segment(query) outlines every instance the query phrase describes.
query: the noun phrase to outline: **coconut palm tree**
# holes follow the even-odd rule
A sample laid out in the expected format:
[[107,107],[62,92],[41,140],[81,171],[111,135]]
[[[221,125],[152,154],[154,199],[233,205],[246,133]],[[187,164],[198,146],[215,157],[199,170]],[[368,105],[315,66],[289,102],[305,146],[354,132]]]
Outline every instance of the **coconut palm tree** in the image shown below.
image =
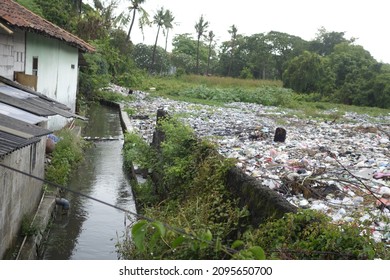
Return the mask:
[[164,27],[166,31],[165,50],[165,51],[167,50],[168,38],[169,34],[169,30],[173,28],[173,22],[175,18],[171,12],[170,10],[166,10],[164,18]]
[[154,16],[153,19],[153,23],[157,25],[158,28],[157,31],[155,43],[153,48],[152,61],[150,67],[150,72],[153,68],[155,60],[155,56],[156,50],[159,34],[161,27],[163,27],[165,22],[166,12],[163,7],[161,7]]
[[204,20],[203,16],[202,14],[199,20],[195,25],[195,27],[197,35],[197,49],[196,66],[196,70],[199,75],[199,56],[200,40],[201,38],[207,30],[208,26],[209,26],[209,22]]
[[212,46],[215,36],[216,35],[212,32],[214,31],[209,31],[207,39],[208,39],[209,44],[208,53],[208,57],[207,66],[206,75],[210,74],[209,73],[210,62]]
[[237,34],[238,30],[236,26],[233,24],[230,28],[232,29],[228,30],[228,33],[231,34],[231,44],[230,61],[228,71],[228,75],[229,77],[231,73],[231,69],[233,65],[235,49],[236,48]]
[[128,32],[126,40],[128,41],[130,40],[130,36],[134,23],[137,12],[138,13],[140,14],[139,23],[142,32],[143,34],[143,26],[146,25],[150,24],[149,20],[149,16],[147,12],[140,6],[146,2],[146,0],[130,0],[131,4],[128,8],[129,14],[129,18],[131,15],[131,23]]

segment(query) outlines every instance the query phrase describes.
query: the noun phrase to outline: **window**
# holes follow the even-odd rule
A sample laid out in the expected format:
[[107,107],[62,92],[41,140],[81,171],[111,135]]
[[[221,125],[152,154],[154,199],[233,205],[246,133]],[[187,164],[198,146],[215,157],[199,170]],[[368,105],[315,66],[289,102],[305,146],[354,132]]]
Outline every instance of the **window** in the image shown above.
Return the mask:
[[33,57],[32,73],[32,75],[37,76],[38,74],[38,57]]

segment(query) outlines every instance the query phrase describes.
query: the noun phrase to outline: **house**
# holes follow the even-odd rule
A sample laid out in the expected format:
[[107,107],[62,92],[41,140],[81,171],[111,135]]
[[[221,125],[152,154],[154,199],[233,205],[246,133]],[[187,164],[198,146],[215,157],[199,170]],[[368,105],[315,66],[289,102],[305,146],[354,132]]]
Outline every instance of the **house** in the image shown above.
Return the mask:
[[[78,83],[78,68],[79,54],[83,52],[93,52],[94,48],[76,36],[64,30],[35,14],[12,0],[0,0],[0,76],[13,80],[30,87],[46,96],[55,100],[69,107],[73,113],[75,112],[77,87]],[[52,129],[59,129],[65,124],[66,120],[60,117],[50,117],[48,125]]]
[[44,179],[44,164],[46,145],[46,136],[53,131],[46,129],[49,116],[60,115],[65,118],[71,118],[76,117],[65,105],[5,78],[0,76],[0,260],[4,255],[6,250],[14,244],[19,233],[23,218],[34,213],[42,197],[42,182],[19,172],[21,172]]
[[44,164],[47,135],[53,132],[47,128],[48,118],[58,115],[64,118],[73,118],[78,116],[71,112],[67,106],[56,101],[15,82],[0,76],[0,259],[4,257],[6,250],[13,246],[19,233],[23,218],[34,213],[42,197],[42,182],[19,172],[20,171],[44,179]]
[[11,0],[0,0],[0,259],[4,258],[6,251],[14,245],[20,230],[23,218],[35,212],[42,198],[42,182],[32,177],[44,178],[44,165],[47,135],[56,129],[63,127],[70,118],[80,117],[75,114],[75,110],[77,87],[79,54],[83,52],[93,52],[94,48],[77,37],[47,21]]

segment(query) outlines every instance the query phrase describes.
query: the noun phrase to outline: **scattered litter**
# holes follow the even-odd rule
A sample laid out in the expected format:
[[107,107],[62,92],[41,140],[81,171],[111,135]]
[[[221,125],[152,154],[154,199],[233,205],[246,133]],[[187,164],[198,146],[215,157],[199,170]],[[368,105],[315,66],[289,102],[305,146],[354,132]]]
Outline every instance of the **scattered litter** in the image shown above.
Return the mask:
[[[374,239],[390,242],[389,224],[390,214],[390,151],[390,114],[374,118],[354,113],[346,113],[335,122],[313,119],[308,120],[297,117],[295,111],[256,104],[242,103],[231,103],[220,107],[188,103],[159,98],[150,98],[146,92],[133,92],[135,99],[125,105],[136,110],[137,115],[156,116],[157,108],[163,108],[172,114],[176,114],[193,128],[199,137],[206,137],[216,143],[221,155],[238,160],[236,165],[249,175],[255,177],[265,185],[284,196],[289,202],[298,207],[314,209],[325,213],[338,222],[349,222],[366,223],[371,221],[373,226],[381,222],[385,223],[381,232],[376,229],[372,232]],[[144,119],[132,119],[133,125],[146,141],[151,142],[155,123],[155,117]],[[378,196],[382,203],[377,200],[371,192]],[[383,203],[386,207],[378,209]],[[285,128],[280,128],[280,121]],[[329,110],[329,115],[335,112]]]

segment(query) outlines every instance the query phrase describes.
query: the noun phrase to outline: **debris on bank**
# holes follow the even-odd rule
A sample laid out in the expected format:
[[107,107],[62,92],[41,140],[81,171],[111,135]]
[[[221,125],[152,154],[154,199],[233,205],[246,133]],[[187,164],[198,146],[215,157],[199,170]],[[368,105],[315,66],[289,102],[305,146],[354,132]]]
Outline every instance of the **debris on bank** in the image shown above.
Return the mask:
[[[365,225],[377,242],[383,241],[390,244],[390,139],[390,114],[375,118],[354,113],[347,113],[332,121],[300,118],[295,111],[249,103],[229,103],[222,107],[203,105],[149,97],[147,93],[134,91],[135,100],[124,105],[135,110],[137,116],[150,116],[146,118],[135,118],[131,120],[135,129],[146,141],[151,142],[155,124],[155,116],[158,109],[165,109],[171,114],[175,114],[192,127],[199,137],[207,138],[218,144],[219,152],[226,157],[237,159],[237,167],[259,180],[265,185],[281,194],[292,204],[301,208],[318,210],[330,216],[335,223],[353,223]],[[328,113],[335,114],[335,110]]]

